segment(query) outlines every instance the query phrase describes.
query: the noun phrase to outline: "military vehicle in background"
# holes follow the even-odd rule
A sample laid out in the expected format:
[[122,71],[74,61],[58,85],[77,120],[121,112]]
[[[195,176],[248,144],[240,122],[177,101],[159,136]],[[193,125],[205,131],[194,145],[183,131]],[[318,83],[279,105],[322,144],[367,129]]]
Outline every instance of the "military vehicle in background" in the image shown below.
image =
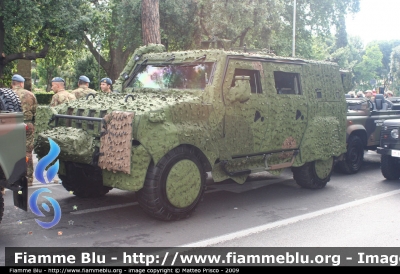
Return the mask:
[[338,162],[335,167],[335,171],[347,174],[356,174],[361,168],[364,157],[364,152],[367,150],[371,150],[375,151],[379,145],[380,141],[380,135],[383,122],[389,119],[400,119],[400,101],[398,104],[395,98],[387,99],[386,100],[382,94],[377,94],[374,100],[371,101],[366,98],[346,98],[348,107],[347,114],[347,128],[346,132],[347,150],[343,158],[343,160]]
[[28,192],[26,176],[27,165],[26,162],[26,128],[19,98],[12,90],[4,88],[0,88],[0,223],[2,219],[4,211],[4,201],[5,189],[9,189],[13,191],[14,205],[26,211],[27,211],[27,200]]
[[[391,120],[387,120],[383,122],[382,128],[380,136],[380,145],[377,149],[377,153],[381,154],[381,171],[384,177],[389,180],[398,180],[400,177],[400,142],[399,138],[400,124],[400,119],[395,119]],[[400,98],[396,97],[388,98],[393,105],[392,108],[400,110]]]
[[335,63],[279,57],[263,52],[241,52],[219,49],[196,50],[179,52],[165,52],[163,45],[151,45],[137,49],[114,86],[119,93],[105,94],[90,94],[86,97],[54,107],[39,107],[36,116],[35,152],[42,158],[49,150],[49,137],[60,146],[61,151],[58,158],[60,162],[59,175],[65,188],[80,197],[95,197],[103,195],[113,188],[137,192],[138,201],[143,210],[154,217],[163,220],[176,220],[189,216],[201,200],[204,192],[207,172],[211,172],[214,182],[220,182],[230,178],[240,184],[244,183],[250,173],[265,171],[278,175],[286,168],[291,168],[295,180],[301,187],[313,189],[323,188],[330,179],[334,163],[346,150],[346,109],[345,92],[346,74],[339,71],[339,67]]

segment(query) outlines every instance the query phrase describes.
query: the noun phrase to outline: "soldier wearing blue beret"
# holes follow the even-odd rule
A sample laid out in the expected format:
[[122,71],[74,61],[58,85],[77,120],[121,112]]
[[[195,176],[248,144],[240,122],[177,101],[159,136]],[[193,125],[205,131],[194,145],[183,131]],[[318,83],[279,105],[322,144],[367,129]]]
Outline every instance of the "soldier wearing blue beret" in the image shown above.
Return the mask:
[[71,94],[72,94],[78,99],[82,97],[86,97],[87,95],[91,93],[96,94],[96,91],[92,89],[89,88],[90,79],[87,77],[83,75],[79,77],[78,86],[78,88],[72,91]]
[[21,102],[21,105],[24,116],[24,121],[26,125],[26,156],[28,160],[27,165],[27,171],[26,175],[28,186],[33,186],[33,156],[34,130],[35,130],[34,123],[36,112],[37,104],[37,100],[34,94],[30,91],[24,89],[24,84],[25,80],[22,76],[18,74],[14,74],[12,77],[12,81],[11,85],[13,90],[19,98]]
[[63,78],[59,77],[56,77],[52,79],[52,89],[54,93],[50,106],[52,107],[65,103],[70,102],[76,99],[74,95],[73,95],[69,92],[65,90],[65,82]]
[[112,92],[111,90],[112,80],[109,78],[102,78],[100,82],[100,87],[102,91],[106,93],[110,93]]
[[15,81],[24,83],[25,81],[25,80],[22,76],[18,74],[14,74],[12,77],[12,81]]

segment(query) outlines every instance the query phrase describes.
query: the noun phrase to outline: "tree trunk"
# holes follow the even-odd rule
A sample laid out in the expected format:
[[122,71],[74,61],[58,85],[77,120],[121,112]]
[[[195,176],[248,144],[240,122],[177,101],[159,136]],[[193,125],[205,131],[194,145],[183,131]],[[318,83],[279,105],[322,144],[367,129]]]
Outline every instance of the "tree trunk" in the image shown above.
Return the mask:
[[46,92],[50,92],[52,87],[51,83],[52,77],[52,69],[50,68],[51,69],[47,69],[47,79],[46,84],[47,82],[46,91]]
[[159,0],[142,0],[142,25],[143,45],[147,45],[150,43],[161,44],[160,30],[159,7]]
[[24,88],[31,91],[32,90],[32,86],[31,67],[31,60],[29,60],[19,59],[17,65],[17,73],[21,75],[25,80],[24,84]]

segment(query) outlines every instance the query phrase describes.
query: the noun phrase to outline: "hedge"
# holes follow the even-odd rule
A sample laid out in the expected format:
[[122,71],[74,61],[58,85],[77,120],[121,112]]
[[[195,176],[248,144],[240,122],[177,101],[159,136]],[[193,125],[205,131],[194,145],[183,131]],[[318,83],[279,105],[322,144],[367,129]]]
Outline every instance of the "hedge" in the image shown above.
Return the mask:
[[35,91],[34,93],[36,97],[37,101],[39,105],[49,105],[52,99],[52,97],[54,94],[54,92],[53,91],[49,92],[41,91]]

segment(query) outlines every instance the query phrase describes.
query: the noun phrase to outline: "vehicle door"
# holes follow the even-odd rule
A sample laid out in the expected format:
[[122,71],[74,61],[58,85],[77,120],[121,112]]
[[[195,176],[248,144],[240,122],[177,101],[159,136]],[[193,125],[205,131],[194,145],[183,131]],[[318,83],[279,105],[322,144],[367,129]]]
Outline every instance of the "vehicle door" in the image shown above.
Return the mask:
[[[225,107],[224,126],[224,134],[225,144],[229,151],[228,155],[235,157],[248,156],[252,154],[258,153],[261,146],[264,141],[266,125],[266,118],[268,112],[267,97],[261,84],[263,75],[262,64],[259,60],[240,57],[228,57],[223,86],[223,91]],[[239,90],[242,86],[246,86],[246,88]]]
[[261,151],[285,151],[299,148],[300,143],[306,129],[308,118],[308,101],[302,90],[302,76],[302,67],[301,63],[291,62],[287,62],[279,60],[272,61],[263,63],[263,69],[265,77],[264,91],[267,98],[266,103],[268,111],[265,117],[264,134],[263,141],[260,148]]

